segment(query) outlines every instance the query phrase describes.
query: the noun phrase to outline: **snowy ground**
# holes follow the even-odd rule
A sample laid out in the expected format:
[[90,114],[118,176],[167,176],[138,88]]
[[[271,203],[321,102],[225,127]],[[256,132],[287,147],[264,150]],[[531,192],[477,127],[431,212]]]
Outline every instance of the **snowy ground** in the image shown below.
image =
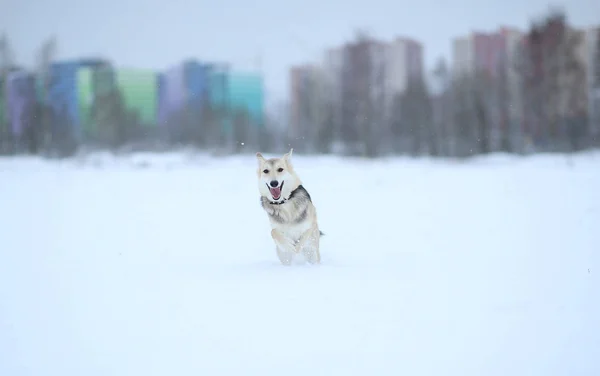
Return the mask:
[[50,162],[24,158],[0,160],[0,376],[32,375],[41,376],[261,375],[550,376],[600,375],[600,153],[572,157],[546,156],[522,159],[498,156],[466,162],[438,162],[402,159],[375,162],[294,156],[295,165],[316,204],[323,232],[321,266],[279,266],[269,232],[268,220],[259,205],[253,156],[216,160],[179,154],[115,159],[100,155],[85,161]]

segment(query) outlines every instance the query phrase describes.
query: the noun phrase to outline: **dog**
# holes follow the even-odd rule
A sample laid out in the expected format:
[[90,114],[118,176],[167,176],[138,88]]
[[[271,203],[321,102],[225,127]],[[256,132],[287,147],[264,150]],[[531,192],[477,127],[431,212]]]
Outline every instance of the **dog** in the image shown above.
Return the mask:
[[261,206],[267,214],[271,225],[271,236],[276,246],[277,255],[282,265],[290,265],[297,254],[303,254],[307,262],[318,265],[321,261],[320,250],[320,238],[323,234],[319,229],[316,209],[308,192],[304,187],[291,162],[293,148],[281,158],[265,159],[260,152],[256,153],[258,164],[257,172]]

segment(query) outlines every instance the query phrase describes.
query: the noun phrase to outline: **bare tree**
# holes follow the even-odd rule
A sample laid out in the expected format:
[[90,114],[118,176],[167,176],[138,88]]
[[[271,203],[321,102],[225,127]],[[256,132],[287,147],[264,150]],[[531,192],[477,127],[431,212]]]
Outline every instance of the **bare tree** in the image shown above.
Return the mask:
[[314,144],[312,134],[316,124],[318,110],[316,107],[315,88],[314,75],[310,67],[305,66],[302,81],[298,89],[297,116],[294,120],[293,134],[290,135],[294,148],[301,152],[305,152],[312,151]]
[[582,45],[582,33],[573,30],[567,23],[566,15],[561,10],[552,10],[539,21],[533,22],[525,38],[525,44],[521,51],[518,68],[523,78],[524,107],[529,134],[540,148],[548,150],[558,150],[565,147],[571,149],[579,147],[579,140],[585,137],[586,90],[584,68],[581,55]]
[[[128,128],[130,121],[121,91],[113,84],[108,90],[95,93],[95,99],[90,111],[91,121],[98,126],[98,136],[101,142],[115,150],[124,147],[132,138],[131,132]],[[109,80],[110,73],[103,74],[99,71],[95,73],[105,80]]]
[[511,111],[510,107],[513,102],[511,97],[509,76],[509,67],[507,63],[506,51],[500,62],[497,65],[490,78],[490,85],[489,89],[492,97],[490,113],[491,117],[491,121],[494,127],[494,139],[498,141],[498,149],[504,152],[512,152],[511,137],[513,133],[511,119]]
[[363,135],[363,130],[368,114],[367,115],[370,71],[370,59],[368,46],[369,42],[364,35],[358,34],[355,42],[347,44],[344,49],[345,57],[343,61],[342,76],[341,82],[342,86],[341,91],[341,113],[340,140],[347,152],[354,154],[361,153],[360,147]]
[[27,152],[31,154],[38,154],[42,140],[42,133],[40,129],[39,114],[39,107],[37,99],[35,95],[35,79],[33,75],[28,74],[22,77],[22,82],[25,98],[24,105],[21,111],[23,111],[16,116],[20,116],[20,120],[22,129],[21,140],[26,149]]
[[387,44],[376,42],[371,45],[372,50],[370,54],[371,62],[371,72],[372,74],[370,87],[371,91],[369,98],[369,115],[368,122],[365,123],[366,143],[366,156],[373,157],[380,155],[385,146],[384,140],[389,138],[390,132],[387,117],[388,105],[388,95],[386,82],[387,62]]
[[403,99],[401,94],[396,93],[392,98],[390,107],[389,116],[390,135],[392,146],[392,152],[399,154],[409,153],[409,146],[408,137],[410,136],[410,132],[403,121],[402,116]]
[[385,113],[385,63],[381,43],[374,40],[365,32],[359,31],[354,42],[345,45],[345,56],[342,70],[340,136],[346,150],[351,154],[373,157],[379,154],[383,132]]
[[233,123],[234,147],[234,152],[239,153],[246,149],[245,147],[248,142],[249,136],[251,131],[251,126],[248,112],[244,110],[237,110],[234,112]]
[[265,152],[273,152],[277,145],[275,145],[278,133],[278,129],[272,126],[272,123],[268,114],[265,119],[264,123],[257,127],[257,139],[258,137],[256,146],[257,150],[261,150]]
[[445,59],[440,57],[437,62],[435,67],[432,73],[436,80],[439,91],[438,95],[431,98],[432,112],[433,116],[432,123],[437,142],[437,147],[441,156],[451,156],[450,129],[451,120],[450,117],[450,102],[449,93],[451,84],[451,79],[449,69]]
[[288,150],[291,145],[287,142],[289,134],[287,130],[290,122],[289,115],[290,106],[289,102],[279,102],[265,115],[265,126],[263,129],[263,135],[259,144],[259,149],[275,153],[282,153]]
[[465,73],[454,78],[452,87],[453,136],[455,140],[456,150],[456,156],[467,156],[482,153],[488,153],[490,150],[490,96],[487,90],[490,83],[484,72],[476,72],[471,74]]
[[451,100],[452,118],[451,137],[455,156],[464,156],[469,154],[469,145],[473,144],[472,116],[472,111],[470,101],[470,85],[469,78],[465,75],[453,77]]
[[298,147],[301,151],[313,153],[328,153],[333,142],[334,132],[333,124],[335,112],[331,89],[325,81],[324,75],[320,68],[312,66],[305,66],[305,75],[298,89],[297,104],[297,113],[293,120],[295,122],[294,127],[293,142],[294,148]]
[[403,146],[411,155],[418,155],[424,152],[434,156],[439,154],[435,130],[434,129],[431,99],[425,83],[421,77],[411,77],[408,81],[406,89],[397,99],[399,107],[395,109],[393,123],[395,130],[395,134],[399,139]]
[[584,37],[584,32],[568,28],[563,37],[561,48],[565,51],[560,65],[559,76],[564,79],[561,86],[564,88],[564,94],[560,103],[561,107],[558,120],[562,122],[562,128],[565,135],[566,146],[568,151],[577,151],[581,150],[587,146],[591,130],[589,126],[589,93],[588,89],[585,64],[584,61],[588,58],[585,54]]
[[58,135],[54,126],[56,114],[54,114],[51,107],[48,102],[49,91],[51,83],[50,66],[56,55],[57,51],[57,43],[55,37],[51,37],[43,43],[37,55],[37,67],[36,72],[40,85],[39,99],[40,101],[38,111],[38,124],[37,131],[40,142],[43,148],[47,148],[51,145],[55,147],[61,144],[67,145],[73,143],[66,140],[60,140],[64,137],[70,138],[73,136],[65,135]]
[[316,152],[325,154],[330,153],[334,140],[334,134],[335,112],[336,110],[334,101],[330,98],[322,96],[319,102],[320,110],[322,114],[318,127],[318,131],[316,137],[315,148]]
[[201,126],[201,118],[202,104],[198,101],[189,101],[184,106],[181,113],[180,125],[182,129],[182,141],[188,144],[198,146],[202,145],[203,138],[205,135],[205,130]]
[[491,152],[492,135],[492,131],[495,125],[493,121],[493,117],[492,112],[495,106],[492,89],[494,81],[487,72],[476,70],[470,81],[471,87],[470,93],[471,95],[470,99],[474,114],[474,123],[476,139],[473,147],[476,153],[486,154]]
[[593,145],[600,148],[600,27],[594,30],[594,36],[595,40],[594,49],[594,55],[593,59],[594,65],[591,67],[592,71],[592,117],[590,120],[590,124],[592,129],[591,133]]
[[0,154],[11,153],[13,144],[12,133],[8,120],[7,103],[8,98],[5,97],[7,78],[14,65],[14,56],[8,38],[5,33],[0,36]]
[[221,106],[211,104],[208,99],[202,102],[201,120],[203,136],[203,146],[207,148],[214,148],[222,145],[223,143],[222,134],[225,127],[225,109]]

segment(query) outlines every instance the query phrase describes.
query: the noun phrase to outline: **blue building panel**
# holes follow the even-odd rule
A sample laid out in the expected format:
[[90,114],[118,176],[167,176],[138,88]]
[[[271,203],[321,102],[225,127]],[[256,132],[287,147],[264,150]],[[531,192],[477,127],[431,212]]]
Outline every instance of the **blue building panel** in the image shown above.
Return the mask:
[[205,99],[208,93],[209,69],[206,65],[196,62],[187,62],[185,68],[185,78],[188,97],[187,95],[188,101],[194,102]]
[[174,126],[176,125],[179,114],[185,106],[186,96],[185,78],[185,73],[183,65],[179,64],[162,73],[160,96],[158,100],[158,116],[159,126],[166,127]]
[[78,116],[77,85],[77,72],[80,66],[78,62],[63,62],[51,64],[49,71],[48,94],[48,104],[52,111],[53,115],[52,127],[53,131],[61,133],[67,130],[74,136],[76,140],[80,140],[82,136],[82,132]]

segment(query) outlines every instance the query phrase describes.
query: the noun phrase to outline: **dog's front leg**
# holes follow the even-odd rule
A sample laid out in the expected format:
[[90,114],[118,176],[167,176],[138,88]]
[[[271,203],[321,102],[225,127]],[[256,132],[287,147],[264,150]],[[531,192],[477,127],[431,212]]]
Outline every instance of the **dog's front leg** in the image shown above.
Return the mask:
[[284,265],[290,265],[292,261],[293,256],[296,251],[294,247],[285,237],[279,230],[273,229],[271,233],[273,239],[276,245],[276,249],[277,255],[280,261]]
[[317,225],[312,225],[311,228],[304,232],[296,245],[296,252],[303,250],[306,258],[309,263],[313,264],[320,263],[320,253],[319,248],[320,232]]
[[[299,239],[295,246],[296,248],[296,252],[298,252],[303,248],[307,241],[312,240],[319,237],[319,231],[317,226],[313,224],[310,228],[303,233],[302,234]],[[315,236],[316,233],[316,238]]]
[[294,247],[282,233],[276,229],[272,229],[272,230],[271,234],[273,239],[277,246],[279,246],[281,249],[291,253],[297,252],[297,251]]

